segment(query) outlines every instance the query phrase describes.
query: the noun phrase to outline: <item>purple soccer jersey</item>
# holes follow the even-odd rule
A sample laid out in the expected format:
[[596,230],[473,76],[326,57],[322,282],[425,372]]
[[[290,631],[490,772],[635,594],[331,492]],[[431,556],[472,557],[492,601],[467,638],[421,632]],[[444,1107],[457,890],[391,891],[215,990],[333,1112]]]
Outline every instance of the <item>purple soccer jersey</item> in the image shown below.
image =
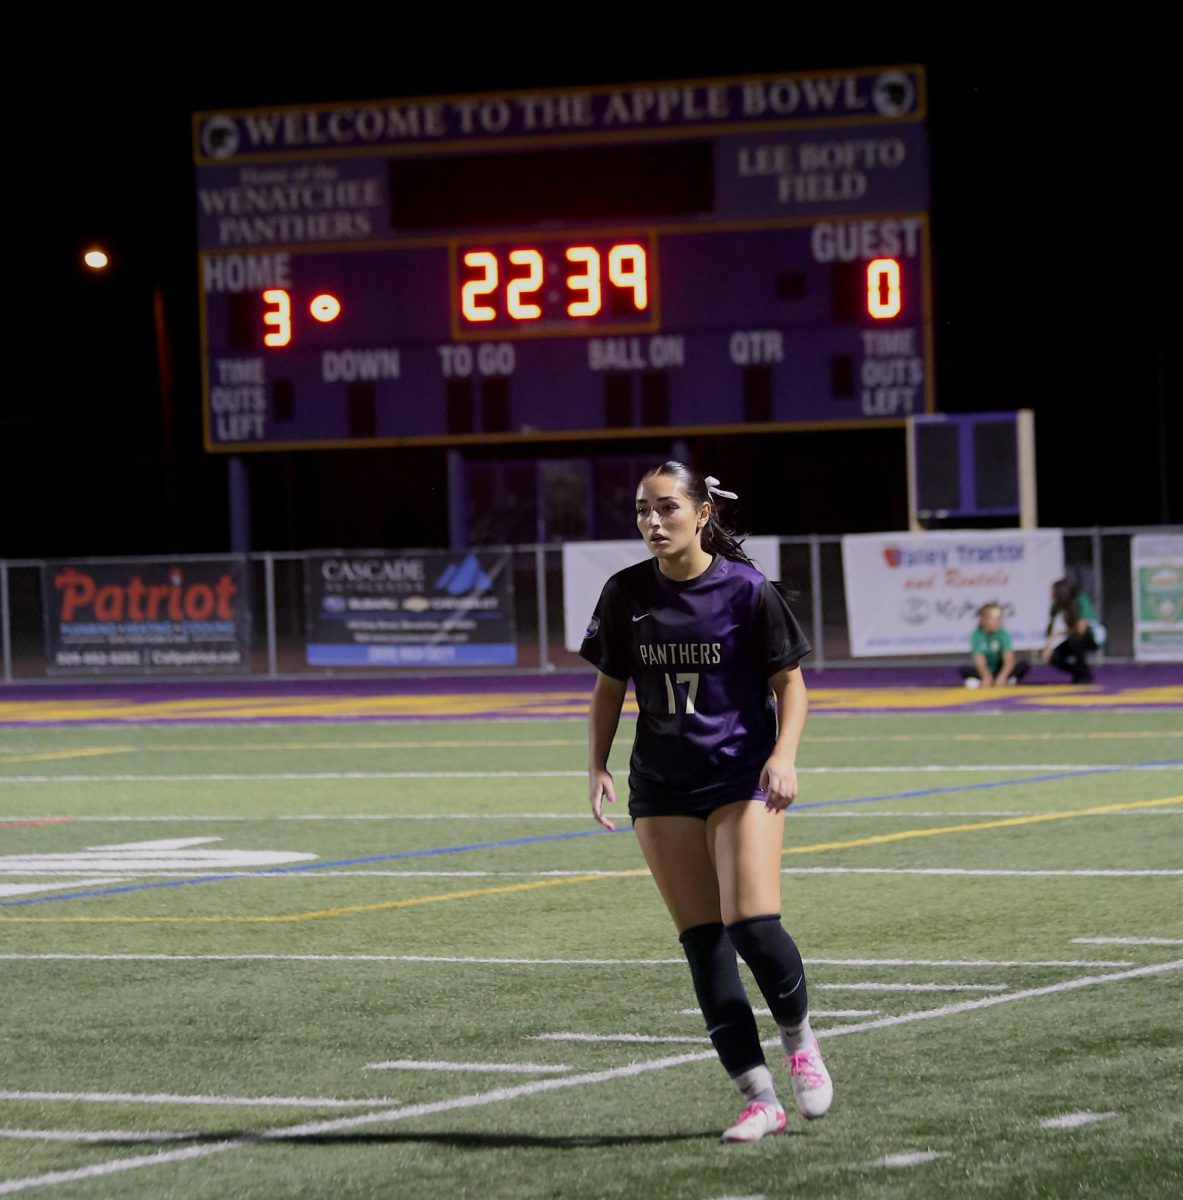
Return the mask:
[[781,593],[754,567],[716,556],[706,572],[688,581],[674,581],[663,576],[653,558],[614,574],[604,587],[579,653],[610,678],[634,680],[639,716],[630,767],[630,812],[635,816],[705,811],[727,802],[752,796],[776,738],[776,712],[768,679],[784,667],[798,663],[811,648]]

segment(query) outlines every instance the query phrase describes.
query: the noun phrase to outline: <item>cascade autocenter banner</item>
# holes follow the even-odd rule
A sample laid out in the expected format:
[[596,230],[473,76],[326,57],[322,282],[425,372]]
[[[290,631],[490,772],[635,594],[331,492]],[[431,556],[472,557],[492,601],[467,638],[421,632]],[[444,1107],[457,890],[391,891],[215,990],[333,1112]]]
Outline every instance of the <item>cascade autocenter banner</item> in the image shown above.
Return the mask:
[[312,666],[471,666],[512,665],[516,662],[511,555],[510,551],[450,552],[428,551],[379,551],[308,555],[305,570],[308,631],[306,659]]
[[1183,661],[1183,535],[1134,535],[1131,541],[1134,625],[1134,653],[1136,661]]
[[245,670],[249,667],[250,617],[246,594],[246,562],[240,558],[149,562],[145,560],[49,562],[42,567],[47,674],[201,673]]
[[[626,540],[564,543],[562,549],[565,637],[566,650],[578,652],[594,609],[604,585],[611,575],[652,556],[645,542],[639,537]],[[743,550],[760,568],[768,579],[780,581],[779,545],[777,538],[752,536],[744,539]]]
[[1042,647],[1047,629],[1051,583],[1064,576],[1063,537],[1059,529],[1005,530],[848,535],[841,539],[851,653],[855,656],[935,654],[969,654],[969,643],[980,606],[994,601],[1002,606],[1003,622],[1017,650]]

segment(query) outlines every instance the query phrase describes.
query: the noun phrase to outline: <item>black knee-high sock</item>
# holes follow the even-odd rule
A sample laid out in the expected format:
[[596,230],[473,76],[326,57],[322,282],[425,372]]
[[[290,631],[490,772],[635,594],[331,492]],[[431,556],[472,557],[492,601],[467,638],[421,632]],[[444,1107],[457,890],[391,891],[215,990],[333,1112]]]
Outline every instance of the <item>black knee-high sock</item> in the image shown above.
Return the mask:
[[808,1000],[803,963],[797,946],[782,926],[779,914],[769,914],[746,919],[727,926],[727,933],[736,950],[750,968],[777,1024],[783,1028],[796,1028],[807,1018]]
[[699,1005],[707,1024],[708,1033],[724,1068],[732,1078],[755,1067],[766,1065],[753,1012],[738,971],[734,948],[721,922],[691,927],[679,936],[688,961]]

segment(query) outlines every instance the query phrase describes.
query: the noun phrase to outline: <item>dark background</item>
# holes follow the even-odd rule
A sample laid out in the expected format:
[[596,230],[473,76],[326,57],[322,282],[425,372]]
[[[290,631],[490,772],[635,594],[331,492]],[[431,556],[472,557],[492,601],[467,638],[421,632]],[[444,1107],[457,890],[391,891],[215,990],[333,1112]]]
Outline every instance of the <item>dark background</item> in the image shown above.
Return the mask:
[[[13,65],[22,105],[9,137],[10,289],[9,387],[0,411],[0,556],[17,557],[215,552],[229,548],[227,459],[201,449],[191,114],[197,110],[912,63],[928,68],[938,409],[949,412],[1035,409],[1040,523],[1051,527],[1183,522],[1177,368],[1171,357],[1183,254],[1176,244],[1176,101],[1152,33],[1132,47],[1113,37],[1070,51],[1056,43],[990,48],[971,30],[943,41],[930,34],[795,36],[697,37],[697,49],[660,50],[651,39],[604,34],[602,52],[589,31],[536,48],[534,35],[453,43],[438,29],[430,39],[362,29],[344,41],[312,32],[296,41],[179,38],[133,53],[73,45]],[[248,454],[254,549],[446,545],[448,536],[445,450],[418,448]],[[694,462],[742,494],[736,523],[756,533],[858,532],[907,527],[903,434],[881,431],[686,438]],[[154,294],[162,299],[173,360],[172,405],[162,405],[154,329]],[[96,241],[111,249],[113,268],[92,275],[79,266],[82,250]],[[661,459],[667,441],[610,444],[609,452]],[[484,452],[509,457],[568,457],[568,447],[543,445]]]

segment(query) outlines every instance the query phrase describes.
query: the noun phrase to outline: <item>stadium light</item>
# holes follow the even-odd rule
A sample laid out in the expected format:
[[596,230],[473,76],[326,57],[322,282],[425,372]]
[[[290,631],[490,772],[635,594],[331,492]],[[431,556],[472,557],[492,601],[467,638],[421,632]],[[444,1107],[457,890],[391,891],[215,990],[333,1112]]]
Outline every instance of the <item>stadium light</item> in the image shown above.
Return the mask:
[[98,247],[94,247],[86,251],[83,256],[83,261],[88,268],[96,271],[105,269],[109,264],[109,258],[105,251]]

